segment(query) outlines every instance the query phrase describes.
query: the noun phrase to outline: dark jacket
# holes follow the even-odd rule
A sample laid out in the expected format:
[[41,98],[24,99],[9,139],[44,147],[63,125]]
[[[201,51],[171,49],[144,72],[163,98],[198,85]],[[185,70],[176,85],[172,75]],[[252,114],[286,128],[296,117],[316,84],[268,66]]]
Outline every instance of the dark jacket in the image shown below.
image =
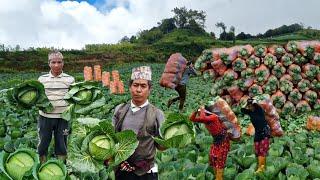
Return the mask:
[[255,136],[254,141],[259,141],[263,140],[266,137],[270,137],[270,128],[266,120],[264,111],[258,104],[254,103],[253,106],[254,107],[253,110],[251,110],[243,108],[241,110],[242,113],[249,115],[251,121],[255,129]]

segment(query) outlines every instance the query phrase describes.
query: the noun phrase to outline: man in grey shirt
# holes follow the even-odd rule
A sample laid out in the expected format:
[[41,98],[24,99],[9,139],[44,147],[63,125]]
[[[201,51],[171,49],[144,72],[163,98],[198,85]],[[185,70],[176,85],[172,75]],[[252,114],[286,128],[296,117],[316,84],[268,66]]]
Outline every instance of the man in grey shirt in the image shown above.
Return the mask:
[[69,126],[68,122],[62,119],[61,116],[62,112],[66,109],[68,105],[66,101],[64,101],[64,95],[68,92],[70,85],[76,80],[71,76],[62,72],[64,63],[63,62],[63,56],[59,51],[49,52],[48,61],[50,69],[49,73],[41,76],[37,79],[44,85],[45,93],[53,106],[54,110],[50,113],[46,113],[40,110],[39,113],[38,128],[39,138],[38,151],[40,158],[41,163],[45,163],[47,155],[49,146],[52,138],[52,132],[54,133],[55,147],[55,154],[58,159],[65,161],[67,156],[67,137],[69,133]]
[[180,100],[179,109],[181,111],[183,110],[185,99],[186,101],[186,86],[189,80],[189,77],[192,75],[197,75],[196,70],[195,70],[191,61],[190,60],[187,64],[187,66],[182,76],[182,78],[178,85],[176,86],[175,90],[178,92],[179,96],[175,98],[169,100],[167,104],[168,108],[175,102],[178,100]]
[[131,95],[131,101],[127,103],[118,105],[115,109],[115,111],[112,122],[117,132],[125,130],[132,130],[136,133],[139,144],[134,153],[125,161],[121,163],[119,168],[116,172],[116,179],[135,180],[137,179],[142,180],[154,180],[158,179],[158,169],[155,160],[156,149],[164,150],[164,148],[159,146],[153,139],[152,136],[156,137],[160,135],[159,128],[164,119],[163,112],[147,101],[151,91],[151,69],[147,66],[141,66],[143,67],[134,68],[132,72],[131,80],[129,84],[129,88]]

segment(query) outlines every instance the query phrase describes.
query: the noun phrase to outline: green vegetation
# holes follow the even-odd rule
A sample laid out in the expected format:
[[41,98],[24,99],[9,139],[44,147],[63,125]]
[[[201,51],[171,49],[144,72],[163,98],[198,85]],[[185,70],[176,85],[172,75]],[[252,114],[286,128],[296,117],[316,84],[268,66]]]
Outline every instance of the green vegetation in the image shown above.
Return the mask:
[[[235,36],[235,26],[226,32],[227,27],[221,22],[216,25],[224,30],[217,39],[213,33],[204,32],[205,13],[201,11],[188,10],[184,8],[176,8],[174,17],[162,20],[156,27],[141,32],[136,36],[122,38],[118,44],[88,44],[81,50],[61,50],[65,58],[65,72],[75,76],[77,83],[83,80],[82,70],[85,65],[93,65],[100,64],[105,71],[119,70],[122,79],[126,81],[130,78],[132,67],[144,65],[150,65],[153,73],[153,86],[149,101],[164,111],[167,119],[160,130],[162,138],[156,138],[159,143],[172,148],[157,153],[156,160],[159,167],[160,179],[214,179],[213,169],[208,164],[208,156],[210,145],[213,139],[203,124],[195,127],[188,119],[190,113],[208,102],[214,94],[223,94],[225,83],[233,85],[234,77],[229,73],[212,83],[216,75],[209,70],[202,76],[191,78],[187,87],[188,91],[184,112],[177,114],[178,103],[172,105],[171,109],[167,109],[167,101],[177,94],[174,90],[162,88],[158,83],[166,61],[170,54],[180,52],[189,60],[195,61],[205,49],[213,47],[227,47],[243,44],[260,45],[260,56],[265,53],[265,45],[273,44],[284,45],[290,40],[313,39],[320,39],[320,30],[304,29],[297,25],[283,26],[256,36],[242,33]],[[109,171],[132,154],[137,145],[136,135],[131,131],[124,131],[120,133],[115,133],[111,120],[115,106],[129,100],[130,96],[128,91],[123,95],[113,95],[99,83],[79,83],[74,85],[67,96],[71,104],[64,118],[71,119],[73,131],[70,136],[67,167],[60,162],[51,160],[41,166],[35,152],[38,141],[37,127],[38,109],[45,106],[37,106],[39,95],[44,92],[28,80],[36,80],[42,73],[49,70],[47,58],[50,48],[33,48],[23,51],[16,49],[10,49],[0,46],[0,150],[0,179],[16,178],[35,179],[63,179],[66,175],[73,179],[107,179],[111,177]],[[265,173],[255,174],[256,162],[253,145],[253,138],[243,134],[239,142],[232,142],[225,169],[225,179],[306,179],[319,178],[320,152],[319,133],[305,130],[306,120],[309,115],[320,115],[318,111],[314,110],[304,102],[298,103],[303,97],[314,103],[317,90],[319,90],[319,81],[302,80],[301,73],[297,73],[301,77],[292,75],[297,89],[291,89],[290,84],[283,84],[288,95],[288,99],[294,103],[284,103],[279,101],[284,107],[284,112],[293,113],[296,102],[299,114],[280,119],[281,126],[285,133],[283,137],[272,139]],[[264,62],[254,59],[249,59],[250,68],[255,68],[264,63],[275,67],[275,76],[267,80],[264,91],[274,92],[278,87],[278,79],[284,74],[283,67],[271,60]],[[254,73],[253,69],[244,69],[243,61],[238,60],[234,67],[245,78],[238,82],[240,87],[247,90],[247,82]],[[293,63],[305,63],[304,55],[297,54],[297,47],[293,44],[289,49],[295,58],[288,56],[283,60],[283,66],[289,66]],[[232,106],[244,133],[250,121],[247,116],[239,113],[239,106]],[[205,51],[202,57],[204,61],[196,65],[201,69],[206,59],[212,59],[212,52]],[[312,78],[317,74],[312,65],[305,76]],[[14,87],[11,94],[14,103],[9,103],[7,96],[7,90]],[[253,93],[260,93],[261,86],[254,86],[248,90]],[[110,157],[110,168],[106,169],[103,160]],[[51,144],[48,157],[52,157],[54,151]],[[17,103],[23,105],[24,108],[18,108]],[[316,90],[308,92],[310,86]],[[263,77],[266,73],[262,72],[258,76]],[[306,96],[302,97],[301,92],[305,92]],[[263,82],[266,78],[258,78]],[[246,57],[246,53],[240,55]]]
[[[93,175],[98,173],[101,171],[105,171],[110,172],[115,167],[119,165],[123,161],[127,159],[131,156],[138,145],[138,141],[135,133],[131,130],[125,130],[121,132],[116,133],[113,126],[109,120],[103,119],[101,120],[93,118],[79,118],[74,120],[72,124],[72,128],[75,132],[70,135],[70,141],[68,144],[69,153],[68,154],[68,161],[67,165],[72,169],[70,171],[81,174],[91,174]],[[108,159],[109,160],[107,169],[103,162]]]
[[[319,151],[320,147],[319,140],[319,133],[315,132],[309,132],[305,130],[306,119],[308,115],[305,114],[280,120],[282,128],[285,132],[285,136],[280,138],[273,138],[270,153],[267,159],[267,173],[259,175],[253,173],[256,166],[256,162],[254,157],[253,138],[243,134],[240,141],[232,143],[231,148],[227,161],[227,166],[225,172],[225,179],[239,179],[243,177],[261,178],[295,176],[302,178],[307,177],[307,178],[318,177]],[[93,134],[97,129],[93,128],[103,119],[107,119],[110,123],[113,112],[109,110],[121,102],[129,100],[129,93],[127,90],[125,95],[110,95],[109,91],[99,86],[102,90],[103,95],[107,100],[107,104],[103,107],[104,111],[79,118],[73,122],[73,130],[70,136],[70,143],[68,161],[72,162],[67,165],[68,173],[72,172],[71,177],[85,178],[90,179],[107,179],[108,175],[101,161],[94,158],[91,154],[89,146],[82,146],[84,141],[88,142],[96,142],[94,138],[103,135],[109,137],[113,137],[104,133]],[[159,166],[160,179],[171,179],[175,178],[185,179],[189,178],[194,179],[213,179],[214,177],[212,168],[208,164],[208,155],[212,138],[202,124],[195,128],[195,140],[182,148],[170,148],[165,151],[157,153],[156,159]],[[20,148],[27,147],[31,148],[35,151],[38,140],[36,125],[38,113],[36,109],[26,110],[17,110],[7,104],[0,95],[0,110],[1,116],[0,123],[0,127],[4,127],[5,133],[0,139],[0,148],[6,151],[14,152]],[[188,86],[188,95],[185,106],[185,110],[182,114],[187,116],[201,105],[206,104],[211,98],[210,91],[213,84],[203,80],[201,76],[190,78]],[[174,90],[162,88],[158,83],[165,65],[153,63],[151,66],[153,74],[153,86],[151,95],[149,99],[152,103],[164,111],[166,115],[174,113],[178,108],[178,103],[173,104],[170,109],[166,108],[167,100],[178,94]],[[111,67],[104,66],[103,70],[117,69],[120,73],[121,79],[126,80],[130,77],[132,68],[141,65],[147,65],[147,63],[126,63],[115,65]],[[11,82],[20,83],[27,79],[36,79],[41,73],[18,73],[14,74],[2,74],[3,82]],[[236,115],[244,133],[249,122],[248,117],[241,114]],[[72,73],[78,81],[84,80],[81,73]],[[130,147],[123,146],[125,154],[117,154],[120,155],[128,155]],[[14,84],[4,83],[0,88],[9,88]],[[18,130],[22,134],[14,138],[13,130]],[[298,170],[302,174],[293,174],[293,169]],[[49,148],[49,158],[53,153],[53,148]],[[128,135],[124,135],[122,141],[127,139]],[[98,139],[102,141],[105,139]]]
[[86,82],[82,82],[76,83],[71,85],[70,90],[66,95],[65,98],[69,105],[68,109],[62,114],[62,118],[68,121],[81,115],[95,114],[97,112],[93,110],[103,106],[106,104],[106,100],[102,92],[98,86],[98,82],[94,82],[84,81]]
[[161,135],[162,138],[155,138],[155,141],[159,144],[165,147],[170,148],[174,147],[178,148],[182,148],[187,145],[191,143],[194,139],[195,135],[195,131],[192,122],[188,120],[188,116],[183,115],[176,113],[172,113],[167,115],[166,119],[163,123],[160,129]]

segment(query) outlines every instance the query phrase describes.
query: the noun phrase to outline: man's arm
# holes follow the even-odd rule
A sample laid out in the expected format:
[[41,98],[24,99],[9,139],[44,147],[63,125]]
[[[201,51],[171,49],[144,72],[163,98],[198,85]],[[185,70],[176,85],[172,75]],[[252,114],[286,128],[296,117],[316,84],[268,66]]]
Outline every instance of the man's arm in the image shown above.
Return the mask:
[[71,75],[72,81],[71,79],[71,84],[75,83],[75,78],[72,76]]
[[118,111],[121,105],[120,103],[119,105],[117,105],[114,111],[114,113],[112,117],[112,125],[115,126],[115,124],[118,119],[118,116],[117,118],[116,114]]

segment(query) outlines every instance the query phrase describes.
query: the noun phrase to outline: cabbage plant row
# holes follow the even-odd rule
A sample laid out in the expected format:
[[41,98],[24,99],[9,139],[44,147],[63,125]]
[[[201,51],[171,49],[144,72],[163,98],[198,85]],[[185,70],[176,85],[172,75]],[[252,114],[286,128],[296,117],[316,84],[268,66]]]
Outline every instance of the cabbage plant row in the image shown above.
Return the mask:
[[[43,165],[39,165],[36,148],[38,142],[37,129],[38,108],[46,107],[40,105],[29,108],[10,103],[7,96],[9,89],[2,89],[0,93],[0,131],[1,167],[0,178],[18,179],[22,176],[26,179],[32,179],[51,176],[57,179],[105,179],[112,178],[111,168],[128,156],[134,148],[136,141],[133,139],[126,141],[131,134],[127,132],[119,134],[115,133],[110,122],[113,113],[113,109],[117,104],[128,101],[130,97],[126,87],[125,95],[111,95],[107,89],[95,84],[78,83],[71,92],[69,98],[70,102],[73,106],[68,113],[72,123],[73,131],[69,138],[69,157],[66,167],[58,161],[54,160],[52,145],[49,150],[52,159]],[[263,174],[254,174],[256,163],[253,146],[253,137],[243,135],[240,141],[231,145],[231,150],[228,157],[225,173],[225,179],[310,179],[319,178],[320,155],[319,133],[305,131],[305,125],[308,114],[305,114],[280,121],[285,133],[284,137],[273,139],[267,162],[267,171]],[[162,126],[161,131],[162,138],[157,141],[171,147],[165,151],[157,153],[156,159],[159,166],[160,179],[214,179],[214,173],[208,163],[208,153],[212,138],[202,124],[194,127],[188,123],[187,117],[201,105],[207,103],[211,98],[210,91],[213,84],[203,81],[201,76],[189,79],[187,98],[184,112],[182,117],[178,117],[183,123],[168,120],[166,123],[173,126]],[[178,104],[173,104],[169,110],[166,106],[167,100],[177,95],[175,91],[162,88],[158,84],[164,65],[160,64],[152,64],[153,74],[153,86],[152,93],[149,99],[152,103],[164,111],[168,119],[175,119],[174,115],[178,108]],[[233,107],[244,133],[249,122],[248,118],[240,113],[238,107]],[[16,94],[18,98],[23,99],[22,103],[35,102],[33,98],[38,97],[39,92],[24,94]],[[139,64],[132,64],[118,69],[123,79],[130,79],[130,69]],[[80,107],[100,100],[104,98],[104,103],[89,111],[81,111]],[[180,139],[181,145],[169,139],[180,133],[184,137],[184,133],[189,134],[186,138]],[[113,157],[108,170],[102,159]],[[30,80],[35,80],[38,74],[25,76]],[[74,74],[79,83],[83,79],[81,74]],[[122,155],[116,152],[121,148],[126,149]],[[86,92],[77,94],[81,88]],[[16,82],[23,83],[17,77]],[[310,114],[319,114],[319,112],[310,112]],[[21,167],[12,170],[11,167]],[[24,76],[24,74],[19,74],[15,76]],[[92,85],[95,88],[87,88]],[[181,131],[178,129],[186,129]],[[119,144],[127,144],[122,146]]]

